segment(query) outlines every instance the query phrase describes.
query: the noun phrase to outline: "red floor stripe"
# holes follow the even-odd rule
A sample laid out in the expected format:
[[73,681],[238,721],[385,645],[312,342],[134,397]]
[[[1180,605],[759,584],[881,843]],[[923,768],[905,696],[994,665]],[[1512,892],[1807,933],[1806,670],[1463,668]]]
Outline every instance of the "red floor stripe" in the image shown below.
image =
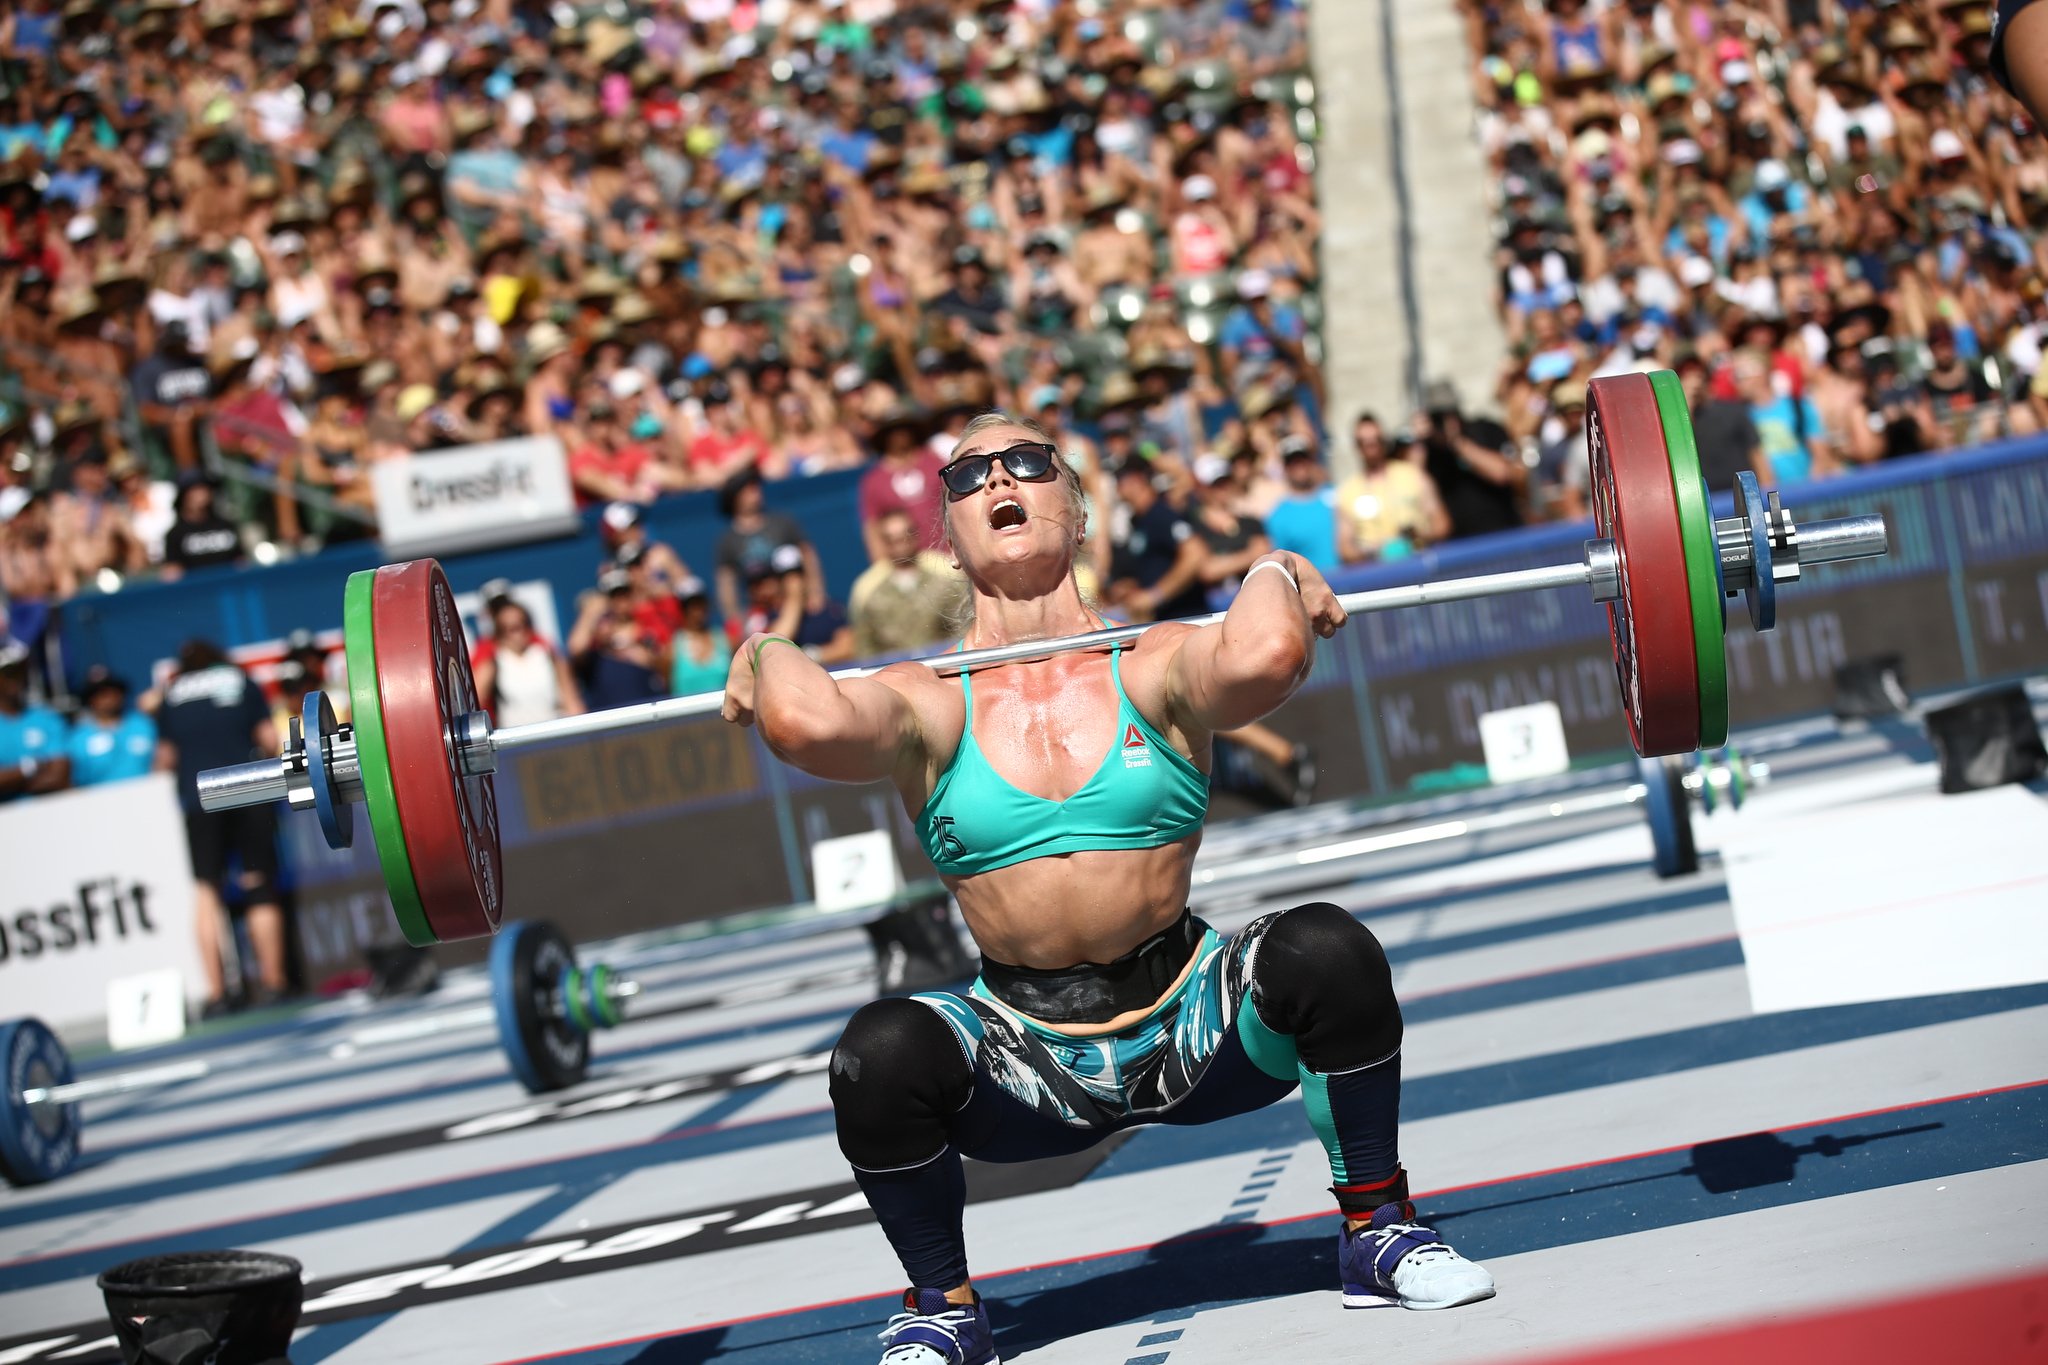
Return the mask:
[[1515,1365],[1728,1365],[1865,1365],[1928,1360],[1985,1365],[2037,1365],[2048,1358],[2048,1273],[2037,1274],[1899,1301],[1865,1303],[1824,1313],[1692,1335],[1652,1339],[1594,1352],[1545,1356],[1535,1363],[1514,1355]]

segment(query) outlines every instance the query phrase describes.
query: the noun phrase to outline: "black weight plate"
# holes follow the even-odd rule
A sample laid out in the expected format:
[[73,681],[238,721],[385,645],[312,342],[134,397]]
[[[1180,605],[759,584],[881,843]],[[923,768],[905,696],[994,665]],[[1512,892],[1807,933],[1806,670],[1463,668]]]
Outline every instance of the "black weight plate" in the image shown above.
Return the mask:
[[532,1094],[578,1085],[588,1073],[589,1035],[574,1028],[559,997],[560,985],[576,966],[573,946],[555,926],[544,921],[523,921],[504,926],[493,943],[490,961],[492,997],[501,1043],[515,1075]]
[[42,1183],[64,1175],[74,1167],[79,1156],[81,1125],[77,1104],[28,1104],[23,1095],[30,1090],[66,1084],[75,1079],[70,1058],[61,1041],[41,1022],[31,1017],[0,1023],[0,1066],[4,1066],[4,1085],[0,1085],[0,1173],[10,1184],[21,1186]]
[[1653,868],[1661,879],[1696,873],[1699,863],[1685,784],[1686,759],[1676,756],[1638,759],[1638,778],[1645,786],[1648,818],[1653,841]]

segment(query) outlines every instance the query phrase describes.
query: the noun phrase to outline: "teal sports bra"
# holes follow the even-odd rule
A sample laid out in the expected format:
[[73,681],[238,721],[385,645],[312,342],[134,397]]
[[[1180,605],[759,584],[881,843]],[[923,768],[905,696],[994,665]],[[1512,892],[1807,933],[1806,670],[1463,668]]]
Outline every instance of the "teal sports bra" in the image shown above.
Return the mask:
[[1207,809],[1208,777],[1188,758],[1180,754],[1132,705],[1121,684],[1119,650],[1110,659],[1118,700],[1117,736],[1097,771],[1070,797],[1060,802],[1022,791],[993,770],[974,737],[970,676],[961,674],[965,714],[960,746],[916,819],[917,829],[925,850],[940,874],[965,877],[1039,857],[1084,850],[1154,848],[1174,842],[1200,830]]

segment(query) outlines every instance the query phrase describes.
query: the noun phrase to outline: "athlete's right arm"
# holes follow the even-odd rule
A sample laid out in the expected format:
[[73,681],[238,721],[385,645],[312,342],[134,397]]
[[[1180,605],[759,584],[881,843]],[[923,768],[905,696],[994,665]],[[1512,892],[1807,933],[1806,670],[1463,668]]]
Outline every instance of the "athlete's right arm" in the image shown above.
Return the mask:
[[882,675],[838,680],[787,640],[758,634],[747,639],[733,655],[722,712],[726,721],[757,726],[770,751],[793,766],[827,780],[857,783],[893,778],[920,750],[920,730],[915,711],[901,691]]

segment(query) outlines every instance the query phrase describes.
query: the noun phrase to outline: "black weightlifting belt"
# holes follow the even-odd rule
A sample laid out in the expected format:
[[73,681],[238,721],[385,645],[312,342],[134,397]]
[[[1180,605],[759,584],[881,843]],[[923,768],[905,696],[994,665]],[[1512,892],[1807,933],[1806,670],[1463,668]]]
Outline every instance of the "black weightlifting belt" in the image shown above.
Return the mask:
[[981,982],[996,999],[1021,1013],[1048,1024],[1099,1024],[1126,1012],[1152,1007],[1178,978],[1203,937],[1190,912],[1186,909],[1173,925],[1108,964],[1085,963],[1061,969],[1033,969],[982,958]]

